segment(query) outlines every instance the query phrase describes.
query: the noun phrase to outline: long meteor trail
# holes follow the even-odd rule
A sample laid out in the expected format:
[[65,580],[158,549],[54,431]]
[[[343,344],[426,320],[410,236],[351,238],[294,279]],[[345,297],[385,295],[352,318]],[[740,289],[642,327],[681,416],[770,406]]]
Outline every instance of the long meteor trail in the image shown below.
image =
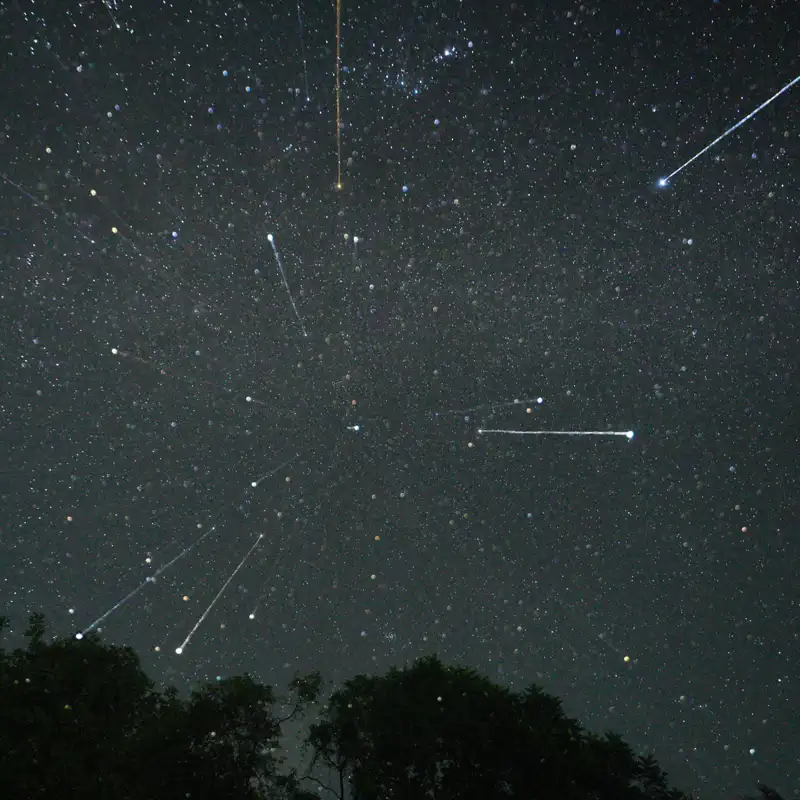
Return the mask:
[[633,430],[625,431],[583,431],[543,430],[528,431],[518,430],[496,429],[478,429],[477,434],[501,434],[527,436],[531,435],[586,436],[623,436],[629,439],[633,439],[635,434]]
[[668,186],[672,178],[700,157],[719,142],[746,122],[784,93],[800,81],[800,75],[798,75],[763,103],[715,139],[691,158],[667,176],[659,179],[658,184],[662,188]]

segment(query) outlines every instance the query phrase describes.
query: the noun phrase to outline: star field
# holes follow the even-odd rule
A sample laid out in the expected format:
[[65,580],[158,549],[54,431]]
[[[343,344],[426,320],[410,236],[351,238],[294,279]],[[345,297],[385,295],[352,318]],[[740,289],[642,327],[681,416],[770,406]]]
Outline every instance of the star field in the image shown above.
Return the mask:
[[712,800],[768,783],[789,796],[800,790],[797,558],[798,137],[798,21],[774,4],[576,4],[342,1],[338,50],[335,3],[75,2],[18,0],[0,8],[2,66],[0,152],[0,594],[17,640],[31,611],[41,610],[59,636],[99,629],[109,641],[133,645],[154,678],[180,686],[244,672],[276,685],[317,668],[331,681],[389,669],[432,651],[520,690],[533,681],[562,698],[567,712],[594,729],[619,731],[637,751],[653,751],[675,786]]

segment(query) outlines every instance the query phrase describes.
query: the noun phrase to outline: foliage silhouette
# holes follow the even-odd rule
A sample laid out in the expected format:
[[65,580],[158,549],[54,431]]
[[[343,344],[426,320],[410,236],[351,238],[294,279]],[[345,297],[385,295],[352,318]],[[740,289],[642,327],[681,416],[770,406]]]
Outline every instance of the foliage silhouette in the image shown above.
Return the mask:
[[[467,669],[447,667],[435,657],[426,657],[405,670],[393,669],[384,677],[357,676],[332,695],[320,721],[311,726],[307,743],[313,754],[313,765],[326,764],[339,778],[339,787],[347,782],[353,800],[433,797],[439,800],[491,800],[495,798],[535,798],[543,800],[640,800],[681,800],[688,796],[667,786],[666,776],[652,757],[639,758],[617,734],[592,735],[564,715],[559,701],[534,686],[518,695]],[[343,798],[340,787],[331,790]]]
[[775,790],[764,784],[758,784],[758,787],[760,794],[759,796],[748,796],[742,800],[783,800],[782,796]]
[[174,689],[158,693],[142,670],[134,651],[102,644],[97,635],[46,642],[43,616],[33,615],[26,633],[28,647],[8,653],[0,649],[0,798],[116,798],[130,800],[189,797],[193,800],[302,800],[318,796],[300,790],[294,773],[279,774],[280,724],[272,712],[275,699],[271,690],[245,676],[203,686],[183,701]]
[[[320,705],[323,683],[318,673],[296,678],[290,685],[294,700],[289,716],[277,717],[274,691],[245,676],[201,686],[183,699],[175,689],[156,691],[131,648],[106,645],[93,633],[82,639],[46,640],[43,616],[33,615],[26,633],[27,647],[8,652],[0,648],[0,797],[153,800],[182,797],[194,800],[302,800],[324,796],[353,800],[488,800],[512,798],[531,800],[686,800],[688,795],[668,786],[666,775],[652,756],[637,756],[618,734],[593,735],[563,713],[560,701],[533,686],[517,694],[465,668],[448,667],[433,655],[379,677],[356,675]],[[294,770],[283,770],[281,723],[301,718],[312,709],[315,714],[303,743],[309,756],[308,771],[301,779]],[[760,785],[762,800],[781,800],[775,791]],[[301,780],[313,785],[314,792],[301,789]],[[7,622],[0,616],[0,636]]]

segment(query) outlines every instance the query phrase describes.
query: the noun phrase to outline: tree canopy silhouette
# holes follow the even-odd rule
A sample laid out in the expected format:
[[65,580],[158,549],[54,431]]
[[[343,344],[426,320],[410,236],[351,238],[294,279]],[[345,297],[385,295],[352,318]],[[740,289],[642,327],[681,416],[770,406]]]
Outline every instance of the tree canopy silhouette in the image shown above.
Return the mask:
[[93,634],[81,640],[64,639],[46,643],[43,616],[34,614],[27,631],[28,647],[8,653],[0,649],[0,797],[21,800],[31,798],[118,798],[122,800],[191,798],[195,800],[260,800],[264,798],[290,800],[318,797],[300,790],[294,773],[279,774],[280,725],[273,712],[273,691],[243,676],[200,687],[185,700],[173,689],[158,693],[142,670],[133,650],[105,645]]
[[756,796],[748,796],[742,800],[783,800],[782,796],[775,790],[764,784],[758,784],[760,795]]
[[491,800],[495,798],[534,798],[568,800],[637,800],[644,798],[679,800],[688,796],[667,786],[666,776],[652,757],[639,758],[617,734],[598,736],[584,731],[577,722],[566,717],[558,700],[533,686],[518,695],[467,669],[445,666],[435,657],[426,657],[404,670],[393,669],[384,677],[357,676],[332,695],[321,720],[311,726],[308,740],[315,764],[324,763],[339,776],[339,786],[349,784],[353,800],[435,797],[439,800]]
[[[560,701],[534,685],[517,694],[465,668],[448,666],[432,655],[378,677],[362,675],[350,679],[321,706],[322,679],[316,672],[290,683],[292,711],[281,719],[276,714],[277,699],[272,689],[245,675],[201,686],[182,698],[175,689],[156,690],[131,649],[104,644],[97,635],[46,642],[43,616],[33,615],[26,633],[27,647],[8,652],[0,647],[0,797],[146,800],[308,800],[322,796],[353,800],[514,800],[686,800],[688,795],[668,786],[666,775],[652,756],[637,756],[617,733],[592,734],[564,714]],[[308,771],[301,778],[294,769],[284,770],[281,724],[300,717],[312,707],[316,717],[306,728],[304,746],[309,757]],[[767,786],[759,786],[763,800],[781,797]]]

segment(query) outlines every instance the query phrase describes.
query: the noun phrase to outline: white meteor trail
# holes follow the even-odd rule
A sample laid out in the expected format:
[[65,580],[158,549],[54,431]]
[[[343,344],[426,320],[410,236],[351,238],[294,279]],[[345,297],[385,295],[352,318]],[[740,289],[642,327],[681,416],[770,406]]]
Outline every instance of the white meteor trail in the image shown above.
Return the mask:
[[658,186],[663,188],[669,184],[670,180],[687,166],[692,163],[732,132],[754,116],[778,97],[800,81],[800,74],[791,81],[771,97],[726,131],[686,162],[680,166],[674,171],[665,177],[658,179]]
[[308,75],[306,55],[305,51],[303,35],[303,25],[301,5],[300,0],[297,1],[297,9],[299,29],[299,37],[303,67],[305,87],[306,102],[310,102],[310,95]]
[[272,247],[281,276],[295,314],[301,329],[304,337],[309,337],[305,328],[301,317],[299,313],[290,289],[279,253],[275,243],[273,234],[268,234],[267,238]]
[[206,609],[180,646],[176,648],[175,652],[179,655],[183,653],[193,636],[207,617],[230,583],[245,563],[264,537],[264,534],[260,534],[255,542],[247,553],[225,582],[222,587]]
[[629,439],[633,439],[635,434],[633,430],[625,431],[577,431],[545,430],[527,431],[517,430],[495,429],[478,429],[477,434],[535,435],[583,436],[623,436]]
[[259,486],[263,481],[270,477],[283,468],[294,461],[300,456],[297,454],[289,459],[287,459],[272,470],[259,478],[251,482],[251,486],[254,488]]
[[[89,625],[75,635],[75,639],[82,639],[89,633],[93,631],[113,613],[123,607],[149,585],[156,583],[159,576],[192,551],[202,542],[218,529],[218,525],[215,520],[211,527],[191,542],[169,561],[160,567],[109,609]],[[251,487],[258,487],[260,483],[297,459],[300,454],[296,455],[284,461],[268,473],[251,483]],[[222,512],[216,516],[218,520]]]
[[[264,582],[264,589],[258,598],[255,606],[249,615],[249,620],[255,620],[260,607],[265,596],[269,593],[271,581],[277,570],[283,555],[288,551],[297,526],[292,526],[288,535],[285,540],[285,545],[282,541],[279,547],[277,558],[273,562]],[[301,531],[305,530],[308,521],[304,521],[302,525]]]
[[147,586],[156,582],[157,578],[179,560],[185,556],[218,528],[215,523],[211,528],[186,547],[172,559],[158,569],[124,597],[94,621],[86,628],[76,634],[76,639],[83,639],[86,634],[94,630],[108,617],[117,610],[125,605]]
[[468,408],[458,409],[448,409],[436,413],[457,414],[466,414],[487,409],[491,409],[493,412],[505,408],[515,406],[532,407],[538,405],[542,405],[545,400],[541,397],[526,399],[514,399],[513,401],[494,403],[485,403]]

